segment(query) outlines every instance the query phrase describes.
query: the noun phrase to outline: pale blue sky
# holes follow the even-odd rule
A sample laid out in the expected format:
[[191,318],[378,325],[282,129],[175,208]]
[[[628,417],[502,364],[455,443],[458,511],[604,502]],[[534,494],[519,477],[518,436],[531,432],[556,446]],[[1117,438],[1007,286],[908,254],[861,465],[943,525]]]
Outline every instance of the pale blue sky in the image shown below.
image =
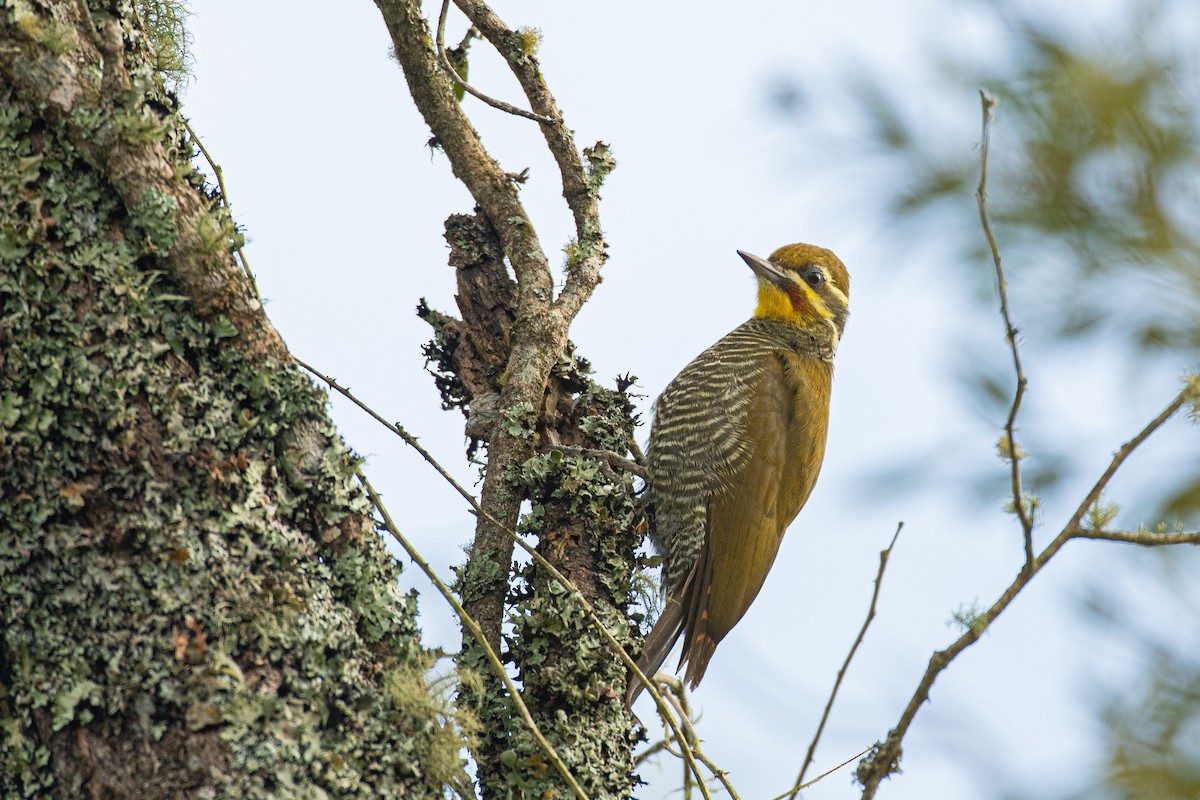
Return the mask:
[[[901,518],[907,524],[885,580],[878,619],[849,674],[818,755],[817,773],[887,735],[933,652],[958,635],[945,624],[957,606],[993,599],[1019,568],[1020,539],[1012,520],[947,492],[883,498],[862,494],[863,477],[905,452],[922,451],[948,433],[975,458],[960,469],[1006,468],[991,456],[1000,429],[981,426],[948,381],[966,337],[1001,337],[998,315],[970,319],[954,310],[960,296],[939,277],[947,268],[989,270],[989,263],[945,265],[936,242],[905,242],[833,184],[842,172],[815,166],[771,112],[767,97],[777,75],[828,76],[857,61],[904,76],[933,31],[943,31],[948,46],[988,47],[975,16],[932,2],[883,3],[854,0],[837,4],[725,3],[649,6],[643,3],[496,2],[507,24],[542,28],[542,69],[581,145],[609,142],[619,163],[603,192],[602,219],[611,249],[604,282],[573,328],[573,337],[604,383],[624,371],[639,375],[643,409],[686,361],[750,315],[754,281],[734,250],[764,254],[789,241],[810,241],[837,250],[853,274],[851,317],[838,360],[828,458],[817,491],[792,528],[766,587],[746,618],[721,646],[695,699],[706,750],[748,798],[774,797],[793,780],[835,675],[866,610],[879,553]],[[432,153],[373,3],[208,0],[193,9],[194,71],[184,110],[221,166],[269,314],[294,353],[342,381],[386,416],[400,421],[469,487],[476,475],[465,462],[461,415],[443,412],[419,352],[430,333],[412,312],[419,297],[452,312],[453,276],[441,235],[443,219],[473,206],[441,155]],[[1063,607],[1088,571],[1104,564],[1097,545],[1078,542],[938,684],[907,740],[903,774],[882,792],[892,800],[987,797],[989,785],[1066,786],[1094,753],[1085,698],[1071,683],[1094,640]],[[398,523],[445,578],[471,536],[472,520],[460,499],[410,450],[347,404],[334,400],[334,419],[386,498]],[[523,196],[552,263],[571,234],[556,172],[533,123],[503,115],[468,98],[465,105],[493,154],[512,172],[532,168]],[[1176,384],[1147,387],[1143,404],[1118,407],[1100,390],[1081,445],[1096,466],[1161,406]],[[426,644],[457,648],[457,627],[437,596],[411,568],[404,580],[420,590]],[[969,155],[979,134],[977,97],[939,97],[962,115],[926,135]],[[1095,365],[1062,375],[1039,366],[1040,342],[1025,349],[1036,403],[1068,396]],[[519,90],[482,43],[474,44],[471,79],[486,91],[520,104]],[[847,768],[805,794],[813,800],[856,797]],[[643,798],[665,797],[679,773],[672,763],[666,776],[647,769]],[[840,113],[845,107],[817,92],[815,114]],[[867,170],[857,180],[887,180]]]

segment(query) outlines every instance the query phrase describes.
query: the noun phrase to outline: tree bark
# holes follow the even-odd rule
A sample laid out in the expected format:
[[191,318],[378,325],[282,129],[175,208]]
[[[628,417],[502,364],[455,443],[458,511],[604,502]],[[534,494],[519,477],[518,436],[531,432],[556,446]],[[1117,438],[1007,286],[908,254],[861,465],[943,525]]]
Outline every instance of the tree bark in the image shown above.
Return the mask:
[[[443,399],[468,411],[468,434],[487,442],[487,461],[475,540],[457,585],[466,612],[481,624],[487,644],[515,666],[535,722],[588,797],[627,797],[635,783],[631,751],[637,735],[621,701],[627,678],[624,667],[571,592],[535,566],[514,567],[511,534],[523,502],[531,505],[519,529],[538,536],[538,551],[572,581],[626,650],[635,650],[631,581],[637,540],[632,477],[613,474],[597,448],[627,453],[632,440],[632,406],[622,391],[603,390],[587,377],[586,362],[576,358],[568,337],[570,323],[599,281],[606,248],[598,218],[599,188],[616,163],[603,142],[579,151],[546,85],[529,39],[509,29],[483,2],[457,2],[458,9],[501,55],[519,82],[562,176],[563,195],[575,221],[575,241],[567,248],[566,281],[556,297],[548,261],[518,194],[519,184],[489,154],[456,99],[454,87],[418,0],[377,0],[413,99],[455,174],[479,204],[475,222],[459,217],[447,227],[454,266],[458,267],[460,321],[422,309],[438,333],[430,351],[443,367],[438,385],[460,392]],[[571,791],[520,718],[513,711],[499,679],[484,674],[478,690],[465,692],[463,702],[477,709],[485,730],[473,752],[484,798],[514,796],[561,797]],[[466,630],[458,666],[473,673],[483,670],[484,654]]]
[[459,753],[461,740],[421,681],[430,661],[419,645],[414,599],[396,589],[399,566],[385,551],[354,473],[356,464],[325,415],[325,396],[297,371],[233,257],[237,228],[191,164],[193,151],[174,100],[151,67],[146,35],[129,2],[8,2],[0,11],[0,727],[0,796],[109,797],[441,797],[447,784],[469,792]]
[[[512,535],[482,520],[456,587],[470,615],[492,632],[489,643],[518,669],[524,699],[541,730],[560,751],[573,773],[591,797],[627,797],[634,785],[632,751],[639,739],[621,702],[627,677],[624,667],[569,593],[538,565],[514,566]],[[601,388],[587,376],[591,368],[570,349],[560,357],[526,436],[537,451],[496,483],[514,505],[527,500],[531,508],[520,529],[538,536],[538,551],[573,583],[629,651],[635,648],[631,580],[640,511],[635,502],[631,475],[613,472],[601,453],[628,451],[632,440],[633,408],[622,381],[616,391]],[[503,262],[501,246],[483,216],[456,215],[447,222],[446,236],[457,275],[460,320],[422,307],[418,310],[437,333],[427,348],[446,407],[460,406],[468,415],[467,434],[486,440],[514,420],[499,415],[499,393],[509,356],[515,286]],[[459,667],[485,676],[481,689],[467,694],[462,702],[478,709],[484,733],[474,751],[483,797],[509,797],[517,787],[528,796],[562,795],[564,787],[504,696],[502,684],[486,676],[482,653],[466,635]],[[491,500],[486,484],[482,499],[485,509]],[[511,633],[501,635],[504,621],[511,622]]]

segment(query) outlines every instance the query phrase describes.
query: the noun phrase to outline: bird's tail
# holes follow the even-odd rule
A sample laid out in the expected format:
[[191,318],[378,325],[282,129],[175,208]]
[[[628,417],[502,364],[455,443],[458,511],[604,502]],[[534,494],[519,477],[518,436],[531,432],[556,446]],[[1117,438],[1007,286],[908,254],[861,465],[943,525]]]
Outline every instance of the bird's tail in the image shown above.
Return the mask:
[[[642,654],[637,663],[643,674],[652,679],[666,659],[682,632],[684,611],[682,605],[673,598],[668,600],[659,618],[644,641]],[[641,681],[635,676],[631,675],[626,697],[626,708],[631,709],[634,702],[644,687]]]

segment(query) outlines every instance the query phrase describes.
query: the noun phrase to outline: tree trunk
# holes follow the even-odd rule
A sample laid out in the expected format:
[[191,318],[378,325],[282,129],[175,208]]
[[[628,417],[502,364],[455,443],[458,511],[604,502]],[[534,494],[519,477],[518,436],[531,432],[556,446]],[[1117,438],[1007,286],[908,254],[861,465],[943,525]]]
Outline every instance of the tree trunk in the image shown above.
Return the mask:
[[419,646],[414,599],[397,590],[398,565],[386,552],[354,474],[356,467],[325,414],[325,395],[295,368],[232,254],[240,235],[191,162],[193,150],[174,100],[153,70],[145,32],[130,3],[94,2],[7,3],[0,13],[0,739],[0,795],[75,797],[441,797],[447,784],[466,791],[457,735],[421,680],[430,662]]
[[[626,797],[634,786],[632,751],[639,739],[623,706],[626,668],[571,593],[536,564],[513,565],[513,537],[482,519],[469,557],[456,587],[468,612],[492,634],[488,643],[518,670],[524,699],[538,725],[590,797]],[[570,349],[558,359],[540,408],[528,415],[523,436],[537,452],[493,480],[503,501],[516,508],[525,500],[531,504],[520,531],[538,536],[538,551],[573,583],[627,650],[636,649],[631,581],[640,510],[635,506],[632,475],[615,472],[604,459],[604,452],[628,453],[632,442],[633,406],[621,381],[616,391],[604,389],[588,378],[590,367]],[[457,273],[460,321],[422,306],[419,311],[437,334],[427,348],[446,407],[460,406],[468,415],[467,434],[488,440],[497,428],[520,429],[522,420],[496,418],[498,399],[508,359],[516,289],[503,261],[500,244],[484,217],[456,215],[447,222],[446,236]],[[478,645],[464,630],[464,648],[458,665],[482,676],[480,689],[467,692],[464,704],[478,709],[484,732],[474,752],[484,798],[566,796],[567,789],[513,709],[499,680],[488,674]],[[491,499],[485,486],[484,505]]]

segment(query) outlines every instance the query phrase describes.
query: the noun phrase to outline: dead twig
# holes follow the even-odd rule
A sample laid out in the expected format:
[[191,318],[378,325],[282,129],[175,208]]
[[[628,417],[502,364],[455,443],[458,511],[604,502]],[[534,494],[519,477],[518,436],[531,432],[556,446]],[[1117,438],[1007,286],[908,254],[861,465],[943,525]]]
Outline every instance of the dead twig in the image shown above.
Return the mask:
[[1012,322],[1008,304],[1007,287],[998,246],[988,213],[986,191],[990,145],[990,130],[994,117],[992,110],[999,102],[985,90],[981,90],[982,117],[980,179],[976,194],[981,223],[993,257],[1000,303],[1000,311],[1005,327],[1005,334],[1011,350],[1016,379],[1014,396],[1006,422],[1001,454],[1010,462],[1012,499],[1013,507],[1022,527],[1025,556],[1025,569],[1031,569],[1034,557],[1032,535],[1034,522],[1031,507],[1023,492],[1020,461],[1023,456],[1015,439],[1015,423],[1027,385],[1019,350],[1017,329]]
[[795,799],[804,783],[804,777],[809,766],[813,763],[815,752],[830,714],[841,684],[850,664],[868,629],[875,616],[883,576],[889,559],[904,524],[901,520],[889,544],[879,555],[879,566],[874,582],[874,587],[868,611],[860,630],[836,676],[835,682],[817,729],[808,749],[803,763],[790,796],[790,800]]
[[[718,768],[701,750],[699,736],[693,725],[686,688],[683,682],[677,678],[659,673],[655,678],[659,685],[666,687],[668,691],[664,695],[672,705],[680,721],[686,740],[680,742],[681,751],[690,748],[697,760],[705,765],[716,780],[720,782],[732,800],[741,800],[728,778],[728,773]],[[705,797],[709,796],[705,782],[697,774],[698,786]],[[684,793],[688,794],[690,772],[685,771]]]
[[901,752],[901,743],[922,705],[928,701],[931,689],[937,677],[964,651],[977,642],[1017,596],[1066,543],[1073,539],[1095,539],[1131,542],[1148,546],[1188,543],[1200,545],[1200,532],[1176,534],[1137,534],[1126,537],[1123,532],[1092,531],[1082,527],[1081,521],[1086,513],[1096,502],[1116,472],[1134,450],[1171,418],[1190,399],[1191,389],[1186,387],[1136,435],[1121,447],[1072,517],[1053,540],[1034,560],[1031,568],[1023,566],[1014,580],[990,607],[970,621],[966,631],[948,647],[933,654],[919,684],[896,725],[889,733],[886,739],[875,746],[874,751],[859,767],[859,778],[864,788],[862,800],[873,799],[882,780],[895,771]]
[[869,752],[871,748],[867,748],[807,782],[797,787],[790,789],[775,797],[771,800],[784,800],[792,795],[795,791],[801,791],[812,786],[858,759],[859,759]]
[[[190,124],[189,120],[183,119],[183,123],[186,130],[211,168],[218,183],[222,204],[232,223],[233,218],[226,188],[223,179],[223,172]],[[261,306],[262,298],[255,277],[250,267],[241,245],[234,241],[233,246],[234,251],[238,257],[255,296]]]
[[439,59],[452,81],[461,89],[487,104],[501,111],[545,124],[553,124],[554,120],[549,117],[524,110],[505,102],[491,97],[479,91],[461,77],[451,62],[445,50],[444,41],[445,26],[450,0],[443,0],[439,17],[436,36],[436,48]]

